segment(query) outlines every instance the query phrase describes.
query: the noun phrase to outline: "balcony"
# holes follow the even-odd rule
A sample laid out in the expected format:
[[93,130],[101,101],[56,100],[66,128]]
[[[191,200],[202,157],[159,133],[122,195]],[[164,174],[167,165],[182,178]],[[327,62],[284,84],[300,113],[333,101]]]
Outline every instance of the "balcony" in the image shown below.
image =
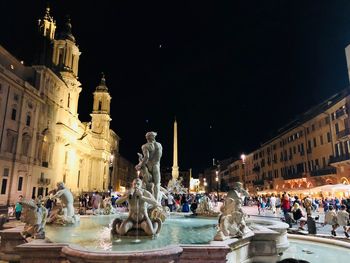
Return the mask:
[[262,179],[258,180],[253,181],[253,185],[257,186],[260,185],[258,186],[263,186],[264,184],[264,180]]
[[300,172],[302,173],[288,174],[283,176],[283,179],[286,180],[293,179],[297,179],[302,178],[307,176],[304,176],[304,173]]
[[46,178],[39,178],[38,181],[38,185],[42,185],[46,186],[50,184],[51,180],[50,182],[50,179]]
[[340,117],[345,115],[346,113],[347,115],[347,110],[345,109],[339,109],[341,110],[337,110],[335,114],[335,118],[337,119],[340,118]]
[[343,155],[337,156],[331,156],[330,159],[330,163],[335,163],[344,161],[349,160],[350,160],[350,154],[348,153]]
[[322,168],[315,171],[311,171],[310,174],[312,176],[321,176],[331,174],[335,174],[337,173],[336,168],[332,167],[324,167],[326,168]]
[[337,138],[338,140],[347,136],[350,135],[350,129],[348,128],[347,128],[343,130],[338,132],[337,134]]

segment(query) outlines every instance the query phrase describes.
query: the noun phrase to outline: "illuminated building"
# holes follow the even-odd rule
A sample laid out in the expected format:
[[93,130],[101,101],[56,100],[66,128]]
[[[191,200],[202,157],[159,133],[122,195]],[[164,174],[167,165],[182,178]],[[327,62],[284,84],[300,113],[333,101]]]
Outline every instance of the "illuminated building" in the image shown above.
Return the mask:
[[111,97],[108,91],[104,74],[93,95],[93,110],[91,114],[91,122],[81,122],[78,117],[78,105],[79,95],[82,90],[78,77],[79,58],[81,53],[72,32],[72,26],[68,18],[59,34],[55,34],[56,25],[47,7],[44,17],[38,21],[39,40],[36,46],[38,49],[36,65],[25,66],[0,45],[0,189],[0,205],[14,203],[20,194],[28,198],[47,195],[49,190],[56,188],[56,182],[63,181],[74,194],[84,191],[106,191],[109,187],[114,188],[116,182],[111,182],[115,177],[112,166],[119,161],[112,156],[118,156],[119,146],[119,137],[110,128],[110,109]]

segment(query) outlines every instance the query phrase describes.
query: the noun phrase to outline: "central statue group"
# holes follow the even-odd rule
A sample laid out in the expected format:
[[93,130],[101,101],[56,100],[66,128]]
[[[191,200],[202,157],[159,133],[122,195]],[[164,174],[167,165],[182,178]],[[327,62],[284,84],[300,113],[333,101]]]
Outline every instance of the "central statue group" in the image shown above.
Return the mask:
[[158,133],[154,132],[146,132],[146,138],[147,142],[142,147],[142,154],[138,154],[139,158],[139,162],[135,167],[138,173],[138,177],[133,180],[132,186],[125,195],[117,200],[117,205],[127,201],[129,213],[127,218],[123,220],[117,217],[113,222],[111,231],[113,235],[124,236],[133,236],[137,234],[141,236],[150,236],[154,237],[160,232],[162,224],[166,217],[166,213],[161,206],[161,201],[163,194],[160,184],[160,160],[162,156],[162,145],[154,139]]

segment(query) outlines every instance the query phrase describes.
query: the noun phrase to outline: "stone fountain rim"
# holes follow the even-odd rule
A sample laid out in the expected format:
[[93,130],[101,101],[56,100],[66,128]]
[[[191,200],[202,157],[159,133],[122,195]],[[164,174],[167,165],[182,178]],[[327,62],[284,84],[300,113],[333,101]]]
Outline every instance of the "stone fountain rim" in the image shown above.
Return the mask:
[[65,243],[65,245],[62,249],[62,252],[67,255],[71,255],[75,256],[79,255],[83,255],[91,257],[100,257],[101,255],[109,257],[119,257],[117,256],[123,257],[127,256],[128,257],[153,256],[157,256],[161,255],[164,256],[168,256],[184,252],[183,249],[180,245],[171,245],[167,246],[157,249],[151,249],[140,251],[102,251],[90,250],[78,245],[73,244]]
[[336,240],[332,238],[324,237],[310,236],[294,234],[288,234],[288,239],[292,241],[294,240],[309,241],[316,243],[318,243],[341,247],[350,249],[350,243],[344,241],[338,240]]

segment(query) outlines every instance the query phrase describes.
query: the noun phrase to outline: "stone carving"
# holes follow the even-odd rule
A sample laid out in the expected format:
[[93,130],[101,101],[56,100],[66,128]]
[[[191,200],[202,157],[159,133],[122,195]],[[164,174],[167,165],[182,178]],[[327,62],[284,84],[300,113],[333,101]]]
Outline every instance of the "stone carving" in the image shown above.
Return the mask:
[[247,216],[242,209],[242,205],[244,197],[249,196],[248,192],[242,188],[242,184],[238,182],[235,185],[233,190],[229,191],[223,205],[220,209],[222,213],[219,218],[218,230],[216,236],[215,234],[214,240],[224,240],[230,237],[242,237],[246,234],[251,231],[247,226],[245,220]]
[[196,214],[200,216],[206,216],[215,217],[219,215],[220,213],[213,210],[213,207],[210,198],[206,195],[201,198],[197,209],[196,210]]
[[169,192],[172,194],[180,194],[178,195],[186,194],[188,193],[188,189],[184,187],[182,183],[183,179],[181,176],[179,179],[174,179],[176,178],[171,179],[168,183],[167,190]]
[[146,133],[145,138],[146,136],[147,143],[142,146],[142,154],[138,154],[139,156],[139,162],[135,167],[138,172],[139,170],[148,190],[154,197],[160,205],[161,200],[160,181],[160,160],[162,156],[162,145],[154,140],[158,133],[150,131]]
[[22,233],[24,237],[32,237],[36,239],[44,239],[45,237],[45,228],[47,216],[48,213],[46,208],[42,206],[41,201],[37,203],[33,200],[25,200],[23,199],[18,202],[23,205],[22,206],[23,208],[21,216],[21,221],[25,223],[24,230]]
[[47,223],[51,223],[63,225],[69,224],[73,224],[79,221],[80,220],[79,216],[74,214],[74,208],[73,204],[74,200],[73,196],[69,189],[65,188],[64,184],[63,182],[59,182],[58,184],[57,182],[57,192],[51,197],[49,198],[54,199],[59,199],[60,203],[60,204],[55,203],[57,205],[53,208],[47,221]]
[[101,205],[95,210],[95,214],[102,215],[107,215],[114,214],[116,213],[116,209],[112,206],[111,199],[111,197],[106,197],[106,198],[102,200]]
[[[134,236],[136,233],[141,236],[154,236],[158,234],[161,228],[162,222],[161,218],[158,216],[157,211],[152,214],[155,209],[162,209],[157,201],[151,193],[145,189],[142,188],[142,180],[139,178],[134,179],[132,188],[128,191],[126,195],[118,199],[116,203],[122,203],[126,201],[128,202],[128,206],[129,212],[127,219],[123,220],[119,218],[115,219],[112,225],[112,234],[122,236],[129,235]],[[149,215],[150,210],[152,215],[152,220]],[[148,207],[150,204],[151,209],[148,211]]]

